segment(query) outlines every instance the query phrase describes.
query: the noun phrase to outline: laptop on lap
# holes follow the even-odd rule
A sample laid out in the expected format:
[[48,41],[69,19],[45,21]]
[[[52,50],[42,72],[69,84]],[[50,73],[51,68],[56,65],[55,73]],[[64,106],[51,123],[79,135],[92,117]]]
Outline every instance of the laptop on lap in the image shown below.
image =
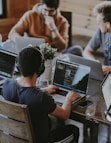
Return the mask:
[[17,55],[13,53],[6,51],[2,49],[0,49],[0,85],[2,85],[4,83],[5,79],[10,78],[12,77],[15,65],[15,63]]
[[57,103],[63,104],[65,101],[65,97],[68,91],[72,91],[72,90],[80,94],[81,97],[77,99],[72,103],[73,105],[77,103],[81,100],[87,95],[88,81],[90,73],[91,68],[87,66],[81,64],[68,62],[58,59],[56,61],[55,71],[52,84],[58,86],[60,90],[60,92],[56,91],[58,92],[54,94],[53,97]]

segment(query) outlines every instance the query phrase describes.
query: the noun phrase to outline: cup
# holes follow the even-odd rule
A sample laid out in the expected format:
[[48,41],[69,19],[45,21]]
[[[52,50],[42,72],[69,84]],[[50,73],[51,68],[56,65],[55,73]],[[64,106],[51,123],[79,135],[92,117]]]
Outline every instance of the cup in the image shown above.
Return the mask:
[[37,83],[35,84],[40,87],[45,87],[49,86],[49,81],[47,80],[42,81],[38,79]]
[[89,105],[86,110],[85,114],[87,115],[85,116],[94,116],[95,114],[96,108],[96,104],[92,103],[94,104]]

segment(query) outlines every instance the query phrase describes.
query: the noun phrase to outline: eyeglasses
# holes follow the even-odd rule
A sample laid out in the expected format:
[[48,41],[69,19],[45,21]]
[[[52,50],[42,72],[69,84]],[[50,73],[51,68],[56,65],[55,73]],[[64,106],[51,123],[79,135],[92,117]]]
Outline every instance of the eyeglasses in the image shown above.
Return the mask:
[[44,8],[44,11],[51,13],[55,13],[56,11],[56,9],[50,9]]

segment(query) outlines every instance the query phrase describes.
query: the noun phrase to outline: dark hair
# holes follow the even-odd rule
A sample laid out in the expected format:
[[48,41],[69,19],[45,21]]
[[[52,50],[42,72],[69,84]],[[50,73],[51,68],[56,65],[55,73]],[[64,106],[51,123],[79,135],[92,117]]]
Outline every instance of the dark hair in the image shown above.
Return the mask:
[[20,51],[18,58],[18,64],[21,74],[26,77],[27,76],[32,76],[35,72],[39,71],[40,65],[41,67],[42,60],[42,56],[39,50],[38,51],[35,47],[29,46]]
[[47,7],[53,8],[57,9],[59,6],[60,0],[42,0],[42,2],[44,5],[45,3]]
[[97,14],[102,14],[103,16],[103,21],[106,22],[110,22],[111,24],[111,1],[105,1],[101,3],[96,5],[94,8],[94,13]]

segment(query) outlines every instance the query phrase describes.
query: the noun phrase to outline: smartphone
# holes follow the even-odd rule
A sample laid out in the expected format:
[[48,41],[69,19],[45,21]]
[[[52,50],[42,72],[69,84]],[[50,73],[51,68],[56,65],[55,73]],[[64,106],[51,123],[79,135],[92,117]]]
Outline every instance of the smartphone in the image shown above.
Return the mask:
[[80,107],[87,107],[92,104],[93,104],[93,102],[89,100],[86,100],[80,103],[79,104]]

